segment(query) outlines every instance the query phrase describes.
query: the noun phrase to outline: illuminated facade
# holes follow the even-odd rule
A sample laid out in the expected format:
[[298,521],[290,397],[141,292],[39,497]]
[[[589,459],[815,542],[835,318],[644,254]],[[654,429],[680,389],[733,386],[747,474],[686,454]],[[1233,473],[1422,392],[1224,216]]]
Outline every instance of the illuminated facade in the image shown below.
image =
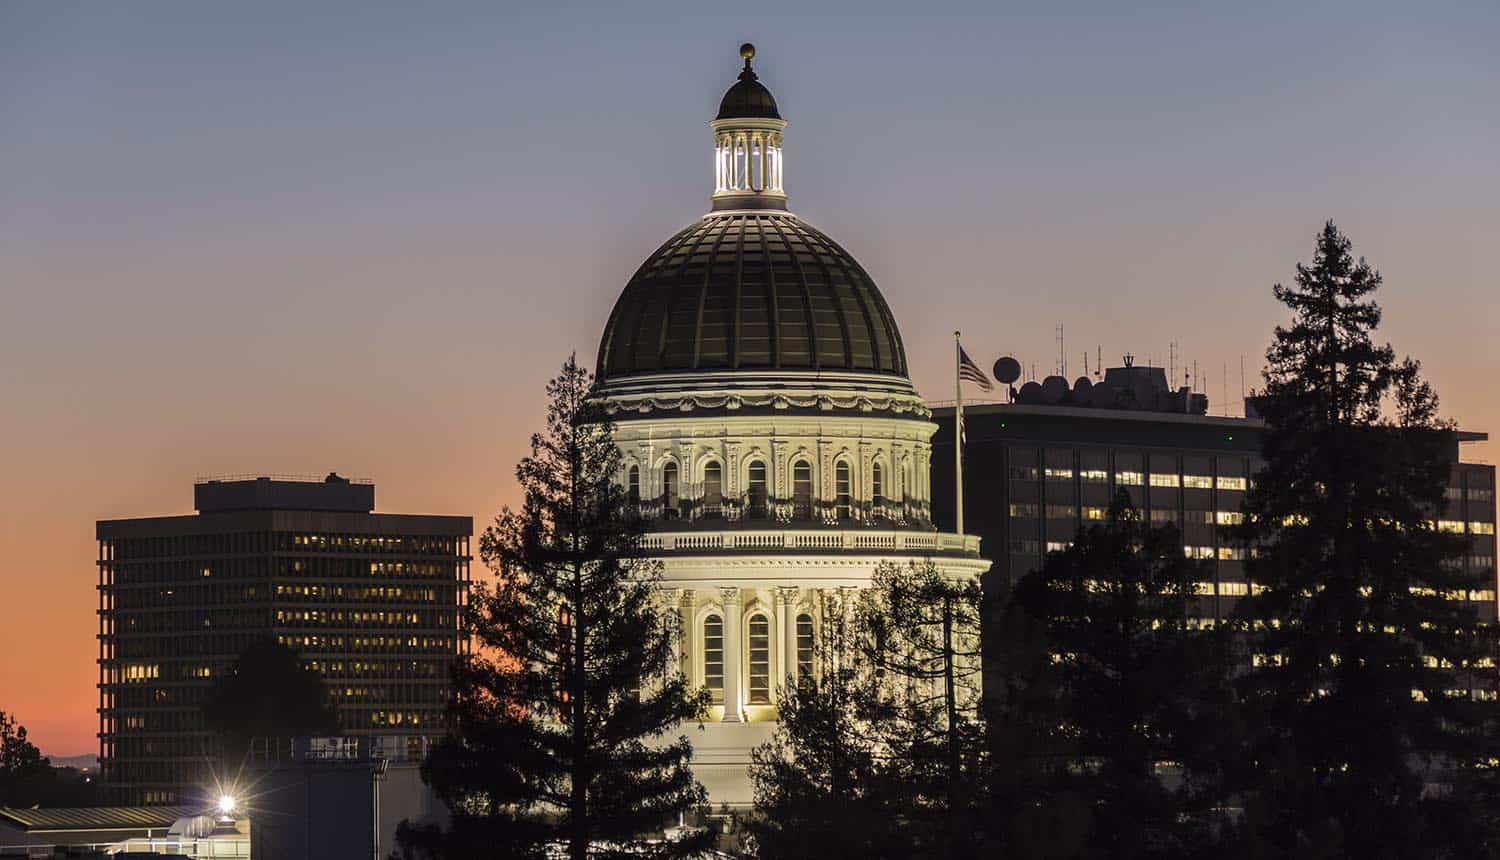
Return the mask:
[[255,479],[204,482],[195,486],[196,515],[100,521],[97,525],[100,604],[100,753],[102,774],[114,802],[157,804],[188,801],[207,787],[214,751],[213,737],[204,729],[200,709],[209,686],[254,641],[271,637],[300,651],[305,663],[325,676],[345,735],[375,735],[387,744],[425,748],[427,738],[441,733],[450,664],[459,647],[458,616],[469,582],[471,518],[373,513],[374,486],[331,476],[323,481]]
[[620,478],[652,524],[644,546],[664,564],[663,601],[682,618],[681,664],[691,683],[708,687],[715,703],[707,726],[687,733],[695,746],[694,769],[715,804],[748,805],[750,750],[772,734],[780,688],[811,669],[813,645],[828,614],[843,611],[880,563],[931,559],[947,576],[976,577],[986,569],[977,538],[939,532],[931,525],[928,477],[934,424],[908,377],[904,349],[894,318],[870,276],[844,249],[786,208],[782,150],[785,121],[750,65],[753,48],[744,47],[745,66],[713,121],[715,183],[710,212],[678,233],[647,259],[626,286],[607,323],[597,360],[598,395],[612,414],[625,463]]

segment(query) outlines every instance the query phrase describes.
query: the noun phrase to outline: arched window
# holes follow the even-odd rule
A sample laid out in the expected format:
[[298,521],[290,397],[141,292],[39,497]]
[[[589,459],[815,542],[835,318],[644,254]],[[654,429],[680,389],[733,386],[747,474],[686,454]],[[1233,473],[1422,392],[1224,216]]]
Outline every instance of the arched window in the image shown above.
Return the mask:
[[871,500],[872,506],[877,516],[884,516],[885,494],[884,471],[881,463],[877,462],[872,465],[871,480]]
[[679,515],[679,492],[678,469],[676,463],[670,462],[663,467],[662,477],[663,487],[663,518],[668,519],[677,519]]
[[749,619],[748,696],[748,704],[769,704],[769,621],[764,614],[755,614]]
[[811,465],[804,460],[796,463],[793,468],[793,514],[795,519],[808,520],[812,519],[812,488]]
[[627,482],[627,500],[633,512],[638,509],[640,502],[640,470],[638,466],[634,465],[629,466]]
[[721,465],[717,462],[711,462],[705,467],[704,476],[703,503],[703,516],[710,518],[718,518],[722,516],[723,510],[723,493],[722,470]]
[[714,614],[704,619],[703,630],[704,684],[710,693],[711,701],[716,704],[723,704],[724,698],[723,661],[724,657],[723,642],[723,623],[720,615]]
[[810,677],[813,670],[813,662],[814,636],[813,621],[810,615],[804,613],[798,615],[796,621],[796,669],[798,679]]
[[754,461],[749,465],[748,474],[748,517],[752,519],[763,519],[767,517],[767,501],[768,497],[766,465],[761,461]]
[[847,461],[839,461],[835,467],[835,511],[837,519],[844,520],[852,517],[852,487],[850,466]]

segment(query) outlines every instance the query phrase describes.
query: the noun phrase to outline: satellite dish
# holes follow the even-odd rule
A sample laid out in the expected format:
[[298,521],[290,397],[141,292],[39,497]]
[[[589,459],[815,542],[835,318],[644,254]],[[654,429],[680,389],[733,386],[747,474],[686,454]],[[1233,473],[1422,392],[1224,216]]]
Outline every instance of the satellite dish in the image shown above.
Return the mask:
[[1013,383],[1019,379],[1021,372],[1021,364],[1013,357],[1005,356],[996,361],[993,368],[993,375],[998,382],[1008,385]]
[[1047,376],[1042,383],[1042,394],[1044,402],[1051,404],[1060,403],[1068,393],[1069,387],[1066,379],[1060,376]]
[[1073,394],[1075,399],[1086,400],[1090,393],[1093,383],[1087,376],[1080,376],[1075,380],[1073,388]]
[[1017,402],[1024,405],[1038,405],[1043,403],[1043,399],[1042,386],[1034,381],[1029,381],[1022,386],[1016,397]]

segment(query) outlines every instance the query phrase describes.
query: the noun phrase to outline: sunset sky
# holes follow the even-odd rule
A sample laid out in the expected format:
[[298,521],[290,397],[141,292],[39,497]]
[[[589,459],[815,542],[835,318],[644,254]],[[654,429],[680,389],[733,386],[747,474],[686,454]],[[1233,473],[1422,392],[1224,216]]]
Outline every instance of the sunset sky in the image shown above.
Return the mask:
[[[1285,318],[1270,291],[1310,255],[1316,230],[1332,217],[1385,278],[1383,337],[1423,361],[1449,415],[1468,429],[1500,432],[1499,286],[1492,261],[1500,220],[1500,3],[1470,3],[799,3],[638,4],[0,3],[0,580],[0,707],[24,722],[47,754],[96,751],[95,519],[190,512],[195,477],[228,473],[328,473],[374,478],[381,511],[473,515],[481,525],[517,495],[511,470],[542,418],[542,384],[572,349],[591,360],[608,311],[635,267],[662,241],[706,210],[712,182],[710,119],[737,70],[740,41],[758,44],[757,69],[787,117],[786,176],[791,208],[844,244],[877,280],[900,323],[918,388],[932,400],[952,397],[951,331],[986,369],[1003,352],[1051,373],[1063,323],[1070,376],[1081,373],[1084,353],[1165,362],[1171,340],[1199,367],[1213,412],[1238,413],[1241,358],[1253,386],[1274,324]],[[1465,447],[1468,459],[1492,459],[1494,443]]]

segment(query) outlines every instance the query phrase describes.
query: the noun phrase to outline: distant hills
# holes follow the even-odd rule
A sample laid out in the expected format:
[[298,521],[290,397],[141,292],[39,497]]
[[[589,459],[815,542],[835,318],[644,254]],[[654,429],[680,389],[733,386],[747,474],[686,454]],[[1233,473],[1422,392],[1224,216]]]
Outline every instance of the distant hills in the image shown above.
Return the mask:
[[52,766],[60,768],[67,767],[93,771],[98,770],[98,761],[96,753],[62,757],[54,756],[48,757]]

